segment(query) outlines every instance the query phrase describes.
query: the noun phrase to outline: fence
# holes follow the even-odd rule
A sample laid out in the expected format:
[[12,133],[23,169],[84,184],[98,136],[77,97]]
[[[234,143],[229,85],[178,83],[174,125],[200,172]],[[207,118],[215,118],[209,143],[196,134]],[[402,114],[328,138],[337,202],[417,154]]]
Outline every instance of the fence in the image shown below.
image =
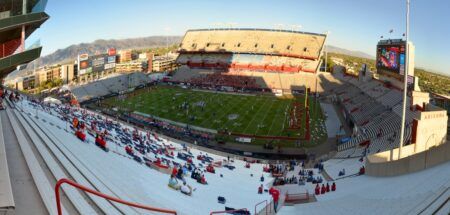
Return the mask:
[[141,205],[139,204],[126,201],[101,193],[84,186],[65,178],[58,180],[55,186],[55,192],[56,200],[58,215],[62,215],[62,212],[60,196],[60,188],[62,184],[66,183],[74,187],[85,191],[91,194],[113,201],[133,207],[140,208],[145,210],[158,212],[168,214],[172,214],[176,215],[177,213],[176,211],[172,210],[163,209],[152,207]]

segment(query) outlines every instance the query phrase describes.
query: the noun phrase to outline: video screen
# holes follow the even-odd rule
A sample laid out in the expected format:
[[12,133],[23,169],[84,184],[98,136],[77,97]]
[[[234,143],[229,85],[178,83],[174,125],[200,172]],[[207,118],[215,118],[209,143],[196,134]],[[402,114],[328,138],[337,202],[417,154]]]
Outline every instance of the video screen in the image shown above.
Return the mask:
[[380,46],[378,47],[377,58],[377,67],[386,69],[394,71],[398,73],[400,68],[400,65],[404,65],[405,60],[404,55],[404,48],[400,46]]
[[89,67],[89,63],[86,59],[85,61],[80,61],[79,69],[80,68],[81,69],[85,69]]

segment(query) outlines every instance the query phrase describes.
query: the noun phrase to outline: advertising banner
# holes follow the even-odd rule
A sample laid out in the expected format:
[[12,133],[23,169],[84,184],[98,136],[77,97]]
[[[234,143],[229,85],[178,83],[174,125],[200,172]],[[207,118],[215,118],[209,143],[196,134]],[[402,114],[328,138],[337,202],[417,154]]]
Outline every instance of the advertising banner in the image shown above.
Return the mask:
[[115,68],[116,64],[114,63],[107,63],[109,64],[105,64],[104,69],[106,69],[104,70],[111,69]]
[[111,48],[107,50],[108,56],[116,56],[116,49],[115,48]]
[[108,56],[107,59],[107,63],[115,63],[116,61],[116,56]]
[[89,56],[88,54],[80,54],[79,57],[79,61],[84,61],[88,60]]

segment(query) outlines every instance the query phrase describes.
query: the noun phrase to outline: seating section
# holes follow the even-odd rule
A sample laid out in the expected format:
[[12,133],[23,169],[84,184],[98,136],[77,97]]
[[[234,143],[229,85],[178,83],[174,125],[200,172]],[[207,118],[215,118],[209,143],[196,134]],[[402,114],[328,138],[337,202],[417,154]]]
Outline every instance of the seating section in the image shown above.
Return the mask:
[[[351,76],[345,76],[341,74],[336,74],[332,75],[320,75],[322,85],[327,90],[324,95],[329,96],[333,95],[342,108],[348,118],[354,123],[357,128],[356,133],[352,135],[350,141],[338,145],[338,151],[334,158],[344,158],[359,157],[368,154],[376,153],[392,149],[398,147],[399,143],[401,119],[401,92],[395,89],[391,89],[386,87],[381,83],[375,80],[366,82],[360,81],[356,78]],[[406,121],[407,124],[405,132],[404,144],[410,143],[412,130],[412,121],[415,116],[414,112],[409,110],[409,105],[407,106]]]
[[91,82],[83,85],[79,85],[71,86],[70,90],[75,97],[79,102],[83,102],[92,99],[128,90],[130,88],[134,88],[139,86],[144,85],[150,82],[150,78],[143,73],[137,72],[138,73],[122,74],[114,75],[109,77]]
[[325,41],[326,35],[322,34],[288,31],[281,31],[261,29],[215,29],[211,30],[203,29],[191,30],[187,31],[180,46],[180,53],[193,52],[221,52],[244,53],[249,53],[268,54],[286,56],[292,56],[314,60],[318,59]]
[[191,79],[190,82],[191,84],[209,86],[228,86],[238,88],[246,88],[253,89],[258,88],[260,87],[256,84],[256,80],[250,77],[246,76],[232,75],[228,74],[226,75],[222,75],[219,73],[214,73]]
[[[256,84],[258,89],[271,89],[294,90],[303,90],[308,87],[312,91],[323,92],[321,81],[316,75],[308,73],[290,73],[268,72],[258,72],[246,70],[231,70],[226,72],[206,69],[191,69],[185,66],[181,66],[178,70],[174,75],[172,79],[173,82],[185,82],[194,83],[194,82],[198,84],[198,80],[204,79],[207,77],[203,77],[211,74],[218,73],[223,76],[227,76],[234,75],[246,80],[249,78],[254,80]],[[231,85],[236,86],[236,83],[232,83]],[[244,85],[239,87],[245,87]],[[256,86],[252,86],[251,88]]]
[[[206,30],[202,29],[200,30],[190,30],[185,35],[179,49],[180,54],[176,61],[180,66],[175,75],[173,80],[177,82],[189,82],[197,84],[203,80],[210,80],[207,85],[219,76],[197,77],[205,74],[209,70],[216,72],[223,72],[227,75],[239,74],[246,80],[243,76],[254,77],[259,89],[281,89],[287,91],[314,87],[314,90],[320,91],[315,79],[303,79],[302,75],[295,75],[301,73],[317,73],[320,63],[320,58],[325,40],[326,35],[291,31],[277,31],[261,29],[224,29]],[[233,81],[229,82],[225,81],[233,86],[243,86]],[[222,79],[231,79],[228,77],[222,77]],[[202,75],[197,71],[202,70]],[[185,74],[191,72],[195,74]],[[249,86],[252,88],[257,86]]]
[[239,53],[235,54],[221,53],[198,53],[196,54],[180,54],[177,60],[178,64],[189,66],[191,68],[219,68],[229,70],[229,69],[240,70],[249,70],[261,72],[282,72],[286,73],[297,72],[309,72],[314,73],[317,69],[319,61],[313,61],[306,59],[297,58],[281,56],[276,56],[256,54],[245,54]]

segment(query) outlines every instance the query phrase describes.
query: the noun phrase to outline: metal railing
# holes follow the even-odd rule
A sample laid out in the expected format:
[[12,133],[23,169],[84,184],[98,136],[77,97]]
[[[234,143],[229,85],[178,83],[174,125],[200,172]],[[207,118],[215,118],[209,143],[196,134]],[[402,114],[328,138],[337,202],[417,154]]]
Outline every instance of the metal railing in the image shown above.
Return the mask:
[[[264,210],[265,210],[265,214],[268,215],[268,210],[267,212],[268,208],[268,201],[266,200],[264,200],[260,202],[255,205],[255,213],[253,214],[257,215]],[[262,205],[260,204],[265,203],[265,207],[259,211],[257,211],[257,206]],[[270,211],[270,206],[269,209]]]
[[82,190],[89,193],[106,199],[112,201],[127,205],[133,207],[140,208],[145,210],[158,212],[168,214],[172,214],[176,215],[177,213],[176,211],[172,210],[158,208],[141,205],[136,203],[130,202],[110,196],[91,189],[65,178],[58,180],[55,186],[55,192],[57,208],[58,215],[62,215],[61,201],[60,196],[60,188],[62,184],[66,183],[74,187]]

